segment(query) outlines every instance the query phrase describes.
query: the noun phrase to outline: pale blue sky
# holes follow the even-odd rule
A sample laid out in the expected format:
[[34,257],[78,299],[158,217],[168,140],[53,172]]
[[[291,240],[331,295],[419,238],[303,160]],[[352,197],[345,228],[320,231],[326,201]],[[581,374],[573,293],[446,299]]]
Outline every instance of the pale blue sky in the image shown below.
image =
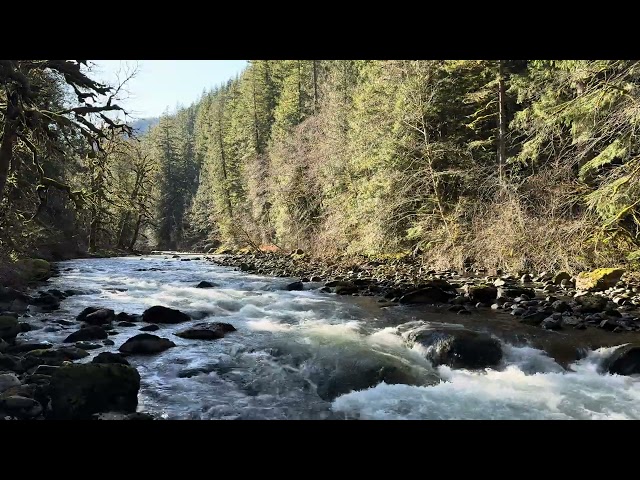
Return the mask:
[[203,92],[223,83],[242,71],[247,65],[247,60],[91,60],[96,64],[91,68],[95,78],[110,84],[118,84],[118,79],[123,73],[137,67],[138,71],[137,75],[129,81],[122,95],[123,99],[118,103],[128,111],[129,115],[135,119],[160,116],[168,106],[169,111],[174,111],[177,105],[185,107],[198,100]]

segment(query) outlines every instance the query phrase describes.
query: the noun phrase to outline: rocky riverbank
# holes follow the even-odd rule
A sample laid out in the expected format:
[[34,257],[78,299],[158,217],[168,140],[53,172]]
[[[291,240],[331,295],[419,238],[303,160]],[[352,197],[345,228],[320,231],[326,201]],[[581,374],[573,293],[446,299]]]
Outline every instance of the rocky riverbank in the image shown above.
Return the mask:
[[374,261],[363,259],[351,259],[332,262],[323,262],[311,258],[300,250],[287,255],[269,252],[224,255],[206,258],[217,264],[256,274],[300,278],[286,287],[292,290],[315,289],[340,295],[378,296],[380,304],[386,307],[403,304],[419,304],[438,305],[461,316],[487,309],[509,312],[517,322],[550,330],[566,330],[596,328],[619,333],[640,331],[640,283],[621,269],[603,269],[581,273],[574,277],[568,272],[542,272],[538,273],[518,272],[518,276],[497,271],[494,275],[478,272],[438,271],[426,268],[416,259],[410,257],[385,261]]

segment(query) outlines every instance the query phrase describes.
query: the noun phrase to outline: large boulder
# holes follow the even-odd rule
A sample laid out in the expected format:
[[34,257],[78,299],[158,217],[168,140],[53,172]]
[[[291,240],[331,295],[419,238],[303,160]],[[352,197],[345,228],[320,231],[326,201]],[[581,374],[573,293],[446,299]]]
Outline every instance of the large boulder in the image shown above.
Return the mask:
[[29,419],[37,416],[41,414],[43,409],[40,403],[34,399],[15,395],[17,396],[7,396],[0,399],[0,411],[3,411],[19,419]]
[[40,281],[47,280],[51,275],[51,266],[48,261],[41,259],[23,259],[16,262],[16,266],[19,273],[22,278],[27,281]]
[[426,358],[430,360],[434,366],[447,365],[453,368],[476,369],[481,369],[498,366],[503,356],[502,349],[499,341],[489,335],[460,328],[451,328],[439,327],[436,331],[435,327],[427,326],[421,326],[408,331],[406,335],[407,340],[413,344],[419,344],[423,347]]
[[625,269],[615,268],[601,268],[588,272],[581,272],[576,278],[576,289],[586,291],[602,291],[614,286],[620,279],[625,272]]
[[210,340],[223,338],[226,332],[231,332],[236,331],[235,327],[227,323],[217,322],[213,322],[211,323],[198,323],[185,330],[175,333],[176,336],[187,339],[193,339]]
[[144,334],[139,334],[127,340],[119,349],[120,352],[126,354],[155,354],[176,346],[175,343],[168,339],[159,337],[151,334],[143,333]]
[[608,301],[605,297],[594,295],[583,295],[575,297],[576,302],[580,307],[580,311],[584,313],[597,313],[601,312],[606,309]]
[[110,411],[129,413],[135,412],[138,402],[138,391],[140,387],[140,376],[137,370],[130,366],[113,363],[88,363],[68,365],[60,368],[52,375],[50,386],[51,410],[49,416],[56,419],[90,419],[93,414]]
[[202,281],[195,287],[198,288],[212,288],[216,286],[216,284],[206,281]]
[[474,302],[479,302],[487,304],[493,303],[493,300],[497,299],[498,294],[498,290],[495,286],[491,285],[480,285],[476,286],[467,284],[462,288],[468,298]]
[[191,320],[191,318],[186,314],[178,310],[162,306],[153,306],[143,312],[142,318],[144,322],[151,323],[157,323],[172,324],[179,323]]
[[55,349],[45,349],[29,351],[22,360],[22,366],[27,370],[35,366],[42,365],[47,365],[60,366],[66,361],[72,361],[87,357],[89,353],[82,349],[75,347],[63,347]]
[[99,309],[86,315],[83,320],[86,323],[90,325],[97,325],[95,326],[110,324],[116,318],[114,310],[110,309],[102,308],[104,309]]
[[37,297],[33,297],[30,302],[33,305],[38,307],[42,311],[53,311],[59,309],[60,305],[60,299],[54,295],[48,293],[40,292],[40,295]]
[[295,281],[297,282],[288,283],[290,284],[286,285],[285,289],[291,291],[296,291],[303,290],[304,286],[302,282],[300,281]]
[[454,294],[446,291],[441,288],[434,286],[429,286],[406,294],[399,298],[399,302],[403,304],[426,304],[445,303],[455,296]]
[[4,315],[0,317],[0,338],[10,342],[14,340],[18,333],[21,333],[22,330],[17,319],[12,316]]
[[0,374],[0,394],[4,392],[10,388],[20,386],[21,383],[17,376],[11,373],[6,373],[4,374]]
[[568,272],[564,271],[562,271],[557,273],[557,274],[553,276],[551,281],[556,285],[560,285],[563,280],[567,280],[568,282],[571,278],[571,276]]
[[624,375],[629,375],[640,374],[640,345],[636,344],[627,344],[616,349],[611,356],[604,361],[602,367],[611,374]]
[[497,297],[510,298],[522,297],[524,295],[531,299],[535,297],[535,290],[531,288],[520,287],[512,286],[508,287],[499,287],[497,290]]
[[64,343],[74,343],[78,341],[83,341],[105,339],[109,336],[102,326],[95,325],[90,325],[70,334],[64,341]]

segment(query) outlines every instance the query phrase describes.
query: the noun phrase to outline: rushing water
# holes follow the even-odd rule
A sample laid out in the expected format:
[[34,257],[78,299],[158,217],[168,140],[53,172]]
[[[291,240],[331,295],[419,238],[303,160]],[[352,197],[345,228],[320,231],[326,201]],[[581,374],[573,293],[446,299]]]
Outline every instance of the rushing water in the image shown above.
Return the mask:
[[[182,310],[198,321],[223,321],[233,324],[238,330],[217,341],[184,340],[172,334],[188,325],[164,325],[154,334],[171,339],[177,346],[157,355],[129,357],[141,374],[140,409],[168,419],[615,419],[640,419],[640,385],[635,378],[602,374],[597,367],[613,349],[598,349],[565,369],[539,349],[503,342],[504,360],[500,369],[477,372],[432,367],[417,348],[408,348],[396,325],[415,318],[407,307],[378,308],[373,300],[317,292],[319,285],[307,284],[306,291],[287,291],[282,288],[292,280],[251,275],[217,266],[203,260],[182,261],[161,254],[153,256],[79,260],[60,262],[61,275],[50,281],[50,288],[73,289],[85,292],[62,301],[61,309],[52,313],[37,313],[27,320],[40,329],[25,334],[25,338],[60,342],[79,325],[57,325],[54,320],[73,320],[86,306],[100,306],[130,313],[140,313],[151,305],[162,305]],[[363,383],[382,368],[403,372],[413,385],[380,383],[367,389]],[[138,333],[138,327],[118,327],[116,322],[115,346],[91,351],[92,356],[103,351],[114,351],[127,339]],[[217,284],[215,288],[199,289],[194,286],[203,279]]]

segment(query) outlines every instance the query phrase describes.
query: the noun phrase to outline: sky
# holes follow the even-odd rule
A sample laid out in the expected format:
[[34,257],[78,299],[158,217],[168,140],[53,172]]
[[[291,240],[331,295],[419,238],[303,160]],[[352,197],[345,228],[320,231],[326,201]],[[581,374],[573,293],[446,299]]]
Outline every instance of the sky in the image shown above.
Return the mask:
[[168,108],[171,113],[178,106],[186,107],[201,97],[203,90],[209,90],[234,77],[246,67],[247,60],[91,60],[96,65],[91,68],[93,78],[108,84],[118,84],[118,78],[126,78],[128,72],[137,68],[137,74],[126,84],[121,95],[122,99],[119,103],[133,119],[158,117]]

